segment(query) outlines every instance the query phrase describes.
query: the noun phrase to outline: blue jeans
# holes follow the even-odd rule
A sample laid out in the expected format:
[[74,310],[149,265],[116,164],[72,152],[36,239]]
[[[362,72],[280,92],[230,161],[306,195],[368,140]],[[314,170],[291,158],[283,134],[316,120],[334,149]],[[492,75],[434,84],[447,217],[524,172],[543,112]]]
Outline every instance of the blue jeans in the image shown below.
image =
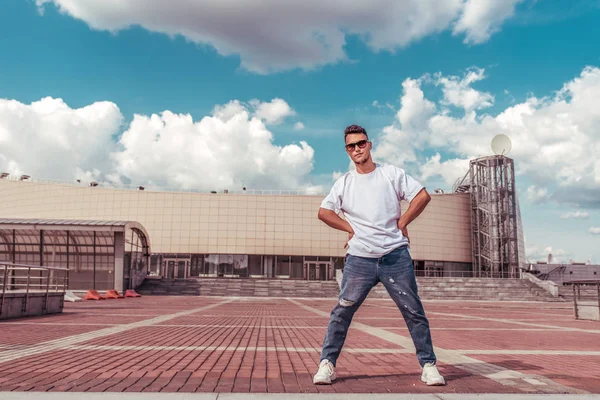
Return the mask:
[[382,283],[401,312],[403,316],[415,346],[417,358],[422,368],[427,363],[436,363],[429,326],[418,292],[412,260],[407,246],[403,246],[379,258],[370,258],[347,255],[344,270],[338,304],[332,310],[320,360],[328,359],[335,366],[345,341],[348,329],[354,315],[371,290],[378,282]]

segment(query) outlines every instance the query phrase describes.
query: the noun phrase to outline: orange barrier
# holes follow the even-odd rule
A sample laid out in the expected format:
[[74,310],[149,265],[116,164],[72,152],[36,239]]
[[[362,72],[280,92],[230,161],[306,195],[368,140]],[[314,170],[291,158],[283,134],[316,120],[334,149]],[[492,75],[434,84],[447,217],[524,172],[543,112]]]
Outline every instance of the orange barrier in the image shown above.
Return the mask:
[[142,297],[141,295],[135,292],[135,290],[126,290],[125,295],[125,297]]
[[84,298],[84,300],[101,300],[106,299],[106,297],[101,295],[100,294],[97,290],[88,290]]
[[106,298],[109,299],[120,299],[125,297],[119,293],[117,290],[107,290],[106,293]]

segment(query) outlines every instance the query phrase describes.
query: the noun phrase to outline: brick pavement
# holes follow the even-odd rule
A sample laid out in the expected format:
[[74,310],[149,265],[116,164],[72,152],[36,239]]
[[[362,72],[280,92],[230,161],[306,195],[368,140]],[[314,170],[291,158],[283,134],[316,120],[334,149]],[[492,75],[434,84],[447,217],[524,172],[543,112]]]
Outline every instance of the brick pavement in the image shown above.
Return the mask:
[[444,387],[428,387],[419,382],[420,371],[405,324],[394,304],[389,299],[368,299],[356,315],[337,367],[338,380],[332,386],[313,386],[312,377],[318,365],[320,348],[334,299],[230,298],[206,297],[144,297],[97,302],[66,303],[64,314],[0,322],[0,392],[130,392],[338,393],[600,393],[600,323],[587,321],[574,321],[570,304],[502,302],[425,302],[441,372],[449,384]]

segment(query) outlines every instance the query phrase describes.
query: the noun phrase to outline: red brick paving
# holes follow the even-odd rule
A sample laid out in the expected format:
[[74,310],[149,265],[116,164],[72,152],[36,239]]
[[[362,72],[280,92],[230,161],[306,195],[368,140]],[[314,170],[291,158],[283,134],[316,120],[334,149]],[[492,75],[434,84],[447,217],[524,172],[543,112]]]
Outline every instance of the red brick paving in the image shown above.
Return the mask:
[[[0,356],[44,342],[121,325],[128,324],[217,304],[215,307],[145,326],[132,327],[128,330],[31,355],[24,352],[15,360],[0,363],[0,391],[186,392],[393,393],[407,392],[418,393],[520,393],[523,389],[517,385],[506,385],[440,361],[439,368],[448,381],[447,387],[428,387],[420,383],[418,363],[412,351],[397,353],[402,348],[381,338],[351,327],[344,349],[373,349],[377,352],[343,352],[338,362],[338,379],[333,386],[313,386],[312,381],[328,319],[283,299],[238,299],[226,304],[218,304],[228,299],[211,297],[144,297],[99,302],[67,303],[63,314],[0,323],[0,348]],[[574,320],[569,305],[548,303],[425,302],[436,348],[469,350],[469,357],[526,374],[544,377],[570,388],[600,393],[600,355],[533,355],[485,354],[486,349],[600,351],[600,324]],[[390,300],[369,299],[356,315],[355,321],[409,338],[402,316]],[[526,330],[535,327],[504,322],[470,319],[471,316],[598,331],[580,332],[562,329]],[[328,313],[335,304],[335,300],[299,299],[301,303]],[[197,349],[148,349],[143,346],[211,346]],[[103,349],[98,346],[142,346],[133,349]],[[490,330],[446,330],[438,328],[485,328]]]
[[[128,332],[127,337],[120,334],[112,335],[81,343],[83,345],[108,346],[136,346],[143,342],[145,346],[213,346],[221,339],[227,339],[225,344],[221,343],[219,345],[239,347],[248,340],[250,336],[255,335],[255,331],[251,330],[246,326],[224,327],[218,326],[213,328],[209,327],[196,328],[190,327],[164,327],[158,325],[134,329]],[[320,347],[319,343],[324,337],[323,329],[312,328],[308,329],[291,328],[295,333],[295,337],[284,341],[280,337],[276,332],[282,329],[273,328],[267,321],[253,321],[253,326],[262,327],[258,335],[266,335],[268,339],[258,346],[265,346],[310,347]],[[401,346],[389,342],[358,331],[353,331],[348,334],[344,347],[348,349],[358,348],[377,349],[383,348],[401,350]],[[327,319],[322,319],[321,326],[327,326]]]
[[[431,325],[431,329],[438,329],[442,328],[447,329],[454,329],[481,328],[481,321],[455,318],[451,320],[446,319],[442,319],[436,316],[430,315],[428,317]],[[383,320],[357,318],[354,320],[374,327],[378,327],[394,329],[406,329],[406,325],[402,318],[393,320],[389,319]],[[512,329],[527,328],[525,327],[507,323],[488,321],[485,327],[487,328],[500,329]]]

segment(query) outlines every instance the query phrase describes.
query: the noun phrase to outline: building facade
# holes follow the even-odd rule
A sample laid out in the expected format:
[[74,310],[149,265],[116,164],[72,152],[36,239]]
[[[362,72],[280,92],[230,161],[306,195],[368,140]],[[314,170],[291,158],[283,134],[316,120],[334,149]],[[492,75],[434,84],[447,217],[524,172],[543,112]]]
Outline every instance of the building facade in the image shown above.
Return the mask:
[[[117,221],[136,221],[145,228],[152,243],[152,252],[148,274],[172,278],[205,277],[232,277],[324,280],[335,279],[335,270],[343,266],[347,234],[333,229],[316,218],[323,195],[179,192],[123,189],[75,184],[13,179],[6,177],[0,180],[0,218],[24,218]],[[420,217],[410,225],[411,251],[417,274],[423,276],[472,276],[472,258],[470,198],[468,193],[432,194],[432,201]],[[408,204],[403,202],[402,209],[406,210]]]

